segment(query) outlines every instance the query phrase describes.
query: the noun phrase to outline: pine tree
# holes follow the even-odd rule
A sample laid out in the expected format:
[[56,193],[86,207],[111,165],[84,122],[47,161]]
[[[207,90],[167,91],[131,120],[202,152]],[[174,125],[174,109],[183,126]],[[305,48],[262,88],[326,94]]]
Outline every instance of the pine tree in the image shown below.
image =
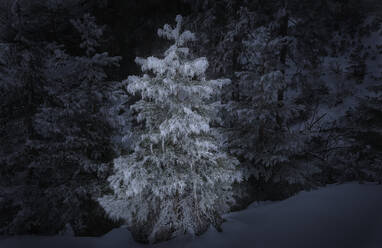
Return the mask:
[[115,174],[109,178],[114,194],[105,196],[99,201],[112,217],[125,219],[131,227],[140,230],[143,239],[147,238],[151,242],[170,238],[184,233],[199,234],[206,230],[210,224],[220,227],[221,219],[220,214],[228,210],[229,205],[232,200],[231,183],[242,178],[236,166],[238,162],[220,149],[223,137],[213,125],[219,104],[213,100],[226,80],[206,80],[204,76],[208,63],[206,58],[189,59],[189,50],[185,45],[196,38],[190,31],[181,32],[182,16],[177,16],[175,29],[166,24],[163,29],[158,29],[158,35],[173,41],[173,45],[166,51],[163,59],[152,57],[145,59],[137,58],[136,62],[141,65],[142,71],[148,72],[141,77],[131,76],[127,79],[127,90],[132,94],[139,93],[142,99],[133,105],[132,109],[138,112],[137,120],[144,122],[144,130],[136,130],[139,134],[132,154],[120,157],[114,161]]

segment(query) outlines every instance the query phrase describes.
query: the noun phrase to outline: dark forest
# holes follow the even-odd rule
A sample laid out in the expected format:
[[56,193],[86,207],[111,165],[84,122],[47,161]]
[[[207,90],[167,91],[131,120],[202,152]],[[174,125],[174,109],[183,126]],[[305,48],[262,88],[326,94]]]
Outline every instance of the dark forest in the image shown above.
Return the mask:
[[142,243],[159,243],[184,235],[203,236],[209,228],[224,233],[225,214],[243,210],[254,202],[283,201],[303,191],[312,191],[334,184],[378,185],[382,183],[382,3],[371,0],[167,0],[126,1],[122,0],[0,0],[0,236],[44,235],[101,236],[116,228],[127,227],[135,241]]

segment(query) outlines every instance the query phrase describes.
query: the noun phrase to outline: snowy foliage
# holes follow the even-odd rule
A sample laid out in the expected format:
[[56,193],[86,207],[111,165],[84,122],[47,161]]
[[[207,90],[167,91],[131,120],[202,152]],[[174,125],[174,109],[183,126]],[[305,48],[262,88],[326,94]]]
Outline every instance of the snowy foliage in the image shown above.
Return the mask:
[[145,74],[141,77],[131,75],[127,81],[127,90],[132,94],[140,94],[142,99],[133,105],[132,109],[138,113],[137,119],[144,123],[144,130],[136,130],[139,135],[132,154],[122,156],[114,161],[115,174],[108,179],[115,194],[103,196],[99,201],[112,217],[126,219],[130,226],[147,226],[145,235],[151,242],[185,233],[200,234],[211,224],[219,226],[221,221],[220,214],[227,211],[232,198],[230,191],[232,182],[241,180],[236,161],[221,150],[222,136],[212,125],[218,110],[219,103],[211,101],[212,96],[217,94],[226,80],[206,80],[204,76],[208,63],[205,58],[190,60],[188,48],[184,45],[189,41],[194,40],[194,35],[188,31],[181,32],[182,16],[177,16],[175,29],[167,25],[158,31],[159,36],[172,40],[174,44],[165,52],[164,58],[150,57],[146,59],[137,58],[136,62],[141,65],[142,71],[150,74]]

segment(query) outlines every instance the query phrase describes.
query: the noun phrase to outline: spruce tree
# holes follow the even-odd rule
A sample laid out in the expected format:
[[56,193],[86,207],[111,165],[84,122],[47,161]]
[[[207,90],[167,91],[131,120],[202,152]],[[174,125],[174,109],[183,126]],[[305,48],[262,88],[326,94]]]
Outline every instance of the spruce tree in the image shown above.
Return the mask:
[[135,131],[138,135],[134,150],[131,154],[117,158],[114,162],[115,174],[108,178],[114,194],[104,196],[100,202],[112,217],[125,219],[130,226],[133,233],[143,235],[140,239],[147,239],[151,242],[170,238],[184,233],[199,234],[206,230],[211,224],[218,228],[222,221],[220,214],[228,210],[229,204],[233,201],[231,187],[233,182],[242,178],[237,168],[238,161],[221,150],[223,137],[211,124],[216,123],[219,103],[213,101],[226,80],[206,80],[204,75],[208,65],[207,58],[199,58],[191,60],[186,43],[195,39],[194,34],[189,31],[181,32],[182,16],[176,16],[176,28],[165,25],[163,29],[158,29],[158,35],[173,41],[173,45],[164,53],[164,58],[148,57],[147,59],[137,58],[136,62],[141,65],[142,71],[147,73],[140,77],[131,75],[126,81],[128,93],[141,95],[141,100],[130,107],[138,113],[137,119],[144,123],[144,129]]

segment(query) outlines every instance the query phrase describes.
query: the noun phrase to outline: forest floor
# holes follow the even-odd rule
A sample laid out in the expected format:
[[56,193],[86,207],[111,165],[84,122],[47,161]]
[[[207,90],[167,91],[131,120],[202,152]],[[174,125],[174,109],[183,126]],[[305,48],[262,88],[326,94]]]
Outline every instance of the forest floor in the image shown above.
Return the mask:
[[[331,185],[308,192],[301,192],[294,196],[283,201],[273,202],[256,202],[252,204],[245,210],[228,214],[223,217],[227,220],[223,225],[223,232],[218,232],[212,228],[206,233],[198,237],[184,236],[152,246],[164,248],[179,247],[219,247],[284,248],[324,248],[353,248],[382,248],[382,186],[374,184],[347,183],[340,185]],[[0,238],[0,248],[33,248],[37,247],[62,248],[98,248],[109,247],[113,248],[150,247],[152,245],[144,245],[134,242],[129,232],[124,228],[118,228],[100,238],[59,236],[53,237],[42,237],[28,236],[5,238]]]

